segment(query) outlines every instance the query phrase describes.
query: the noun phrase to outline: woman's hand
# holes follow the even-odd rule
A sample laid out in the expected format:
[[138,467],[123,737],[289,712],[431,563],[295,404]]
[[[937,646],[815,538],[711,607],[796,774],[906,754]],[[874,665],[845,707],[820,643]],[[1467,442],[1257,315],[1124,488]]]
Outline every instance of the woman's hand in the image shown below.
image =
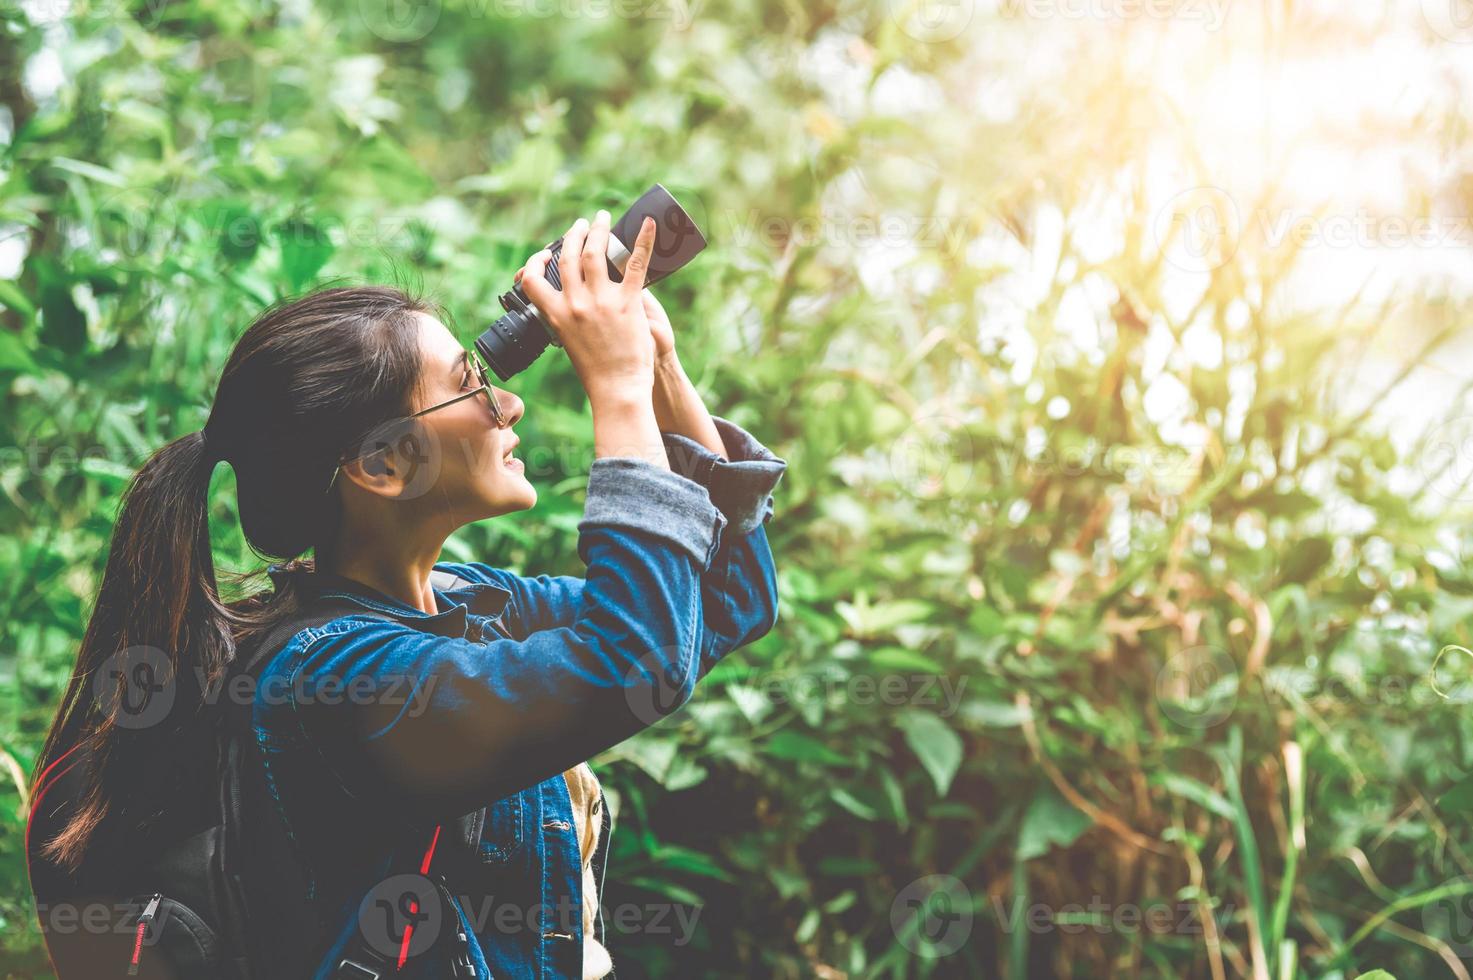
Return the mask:
[[564,236],[558,261],[562,287],[561,292],[545,280],[544,271],[551,252],[545,249],[530,258],[518,280],[564,348],[592,402],[607,396],[618,399],[634,395],[648,400],[653,385],[655,342],[642,294],[655,236],[654,219],[646,219],[635,242],[621,282],[615,283],[608,277],[606,253],[610,231],[610,213],[600,209],[592,225],[580,217]]
[[650,290],[646,289],[642,291],[644,310],[655,346],[655,359],[657,365],[665,361],[675,353],[675,339],[670,321],[662,306]]

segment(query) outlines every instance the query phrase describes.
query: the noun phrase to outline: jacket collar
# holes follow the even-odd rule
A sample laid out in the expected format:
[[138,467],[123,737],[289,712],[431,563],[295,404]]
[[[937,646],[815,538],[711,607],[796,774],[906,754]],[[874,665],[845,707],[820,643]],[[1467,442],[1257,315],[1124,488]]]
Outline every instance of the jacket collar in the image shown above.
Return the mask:
[[400,622],[414,625],[415,629],[449,636],[465,636],[468,614],[495,619],[502,614],[512,595],[510,591],[495,584],[470,582],[437,565],[431,581],[439,612],[427,613],[367,585],[345,576],[277,563],[269,566],[266,572],[278,589],[288,580],[292,580],[298,589],[317,597],[342,599],[369,610],[387,615]]

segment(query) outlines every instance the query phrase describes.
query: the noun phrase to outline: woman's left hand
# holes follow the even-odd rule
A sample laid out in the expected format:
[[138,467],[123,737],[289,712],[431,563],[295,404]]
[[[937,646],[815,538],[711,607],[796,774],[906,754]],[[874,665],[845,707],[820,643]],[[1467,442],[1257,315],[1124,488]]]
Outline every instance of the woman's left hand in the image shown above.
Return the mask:
[[655,359],[657,364],[674,353],[675,345],[673,330],[668,317],[660,303],[649,290],[645,288],[642,292],[644,311],[649,324],[655,347]]

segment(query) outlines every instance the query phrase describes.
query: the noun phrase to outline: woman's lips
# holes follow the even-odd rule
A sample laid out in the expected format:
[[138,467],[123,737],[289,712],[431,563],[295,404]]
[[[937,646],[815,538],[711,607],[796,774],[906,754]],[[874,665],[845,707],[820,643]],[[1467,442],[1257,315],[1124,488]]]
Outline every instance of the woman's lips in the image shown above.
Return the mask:
[[508,448],[502,459],[503,465],[508,468],[518,472],[523,472],[525,468],[523,462],[513,456],[513,452],[520,442],[519,438]]

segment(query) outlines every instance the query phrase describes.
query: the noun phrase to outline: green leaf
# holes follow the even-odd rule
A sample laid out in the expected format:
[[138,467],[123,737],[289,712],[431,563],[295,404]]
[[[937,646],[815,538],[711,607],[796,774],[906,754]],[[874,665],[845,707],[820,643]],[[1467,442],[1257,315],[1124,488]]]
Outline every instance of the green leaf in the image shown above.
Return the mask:
[[767,872],[769,878],[777,889],[780,898],[787,899],[809,891],[809,879],[806,875],[797,873],[777,867],[768,867]]
[[35,316],[36,306],[21,291],[17,283],[9,280],[0,279],[0,305],[14,310],[29,318]]
[[463,179],[456,184],[457,190],[502,194],[520,191],[543,191],[549,176],[557,171],[562,162],[562,153],[557,143],[548,139],[524,139],[518,142],[509,159],[490,173]]
[[1020,829],[1017,851],[1017,860],[1024,861],[1043,856],[1054,846],[1069,847],[1093,824],[1092,819],[1060,797],[1051,789],[1045,789],[1035,796],[1024,815]]
[[1011,702],[995,701],[967,700],[962,707],[962,714],[967,721],[980,726],[987,727],[1007,728],[1020,726],[1027,720],[1031,713],[1030,709]]
[[823,910],[831,915],[836,915],[854,906],[858,899],[857,893],[852,890],[846,890],[822,905]]
[[880,819],[880,813],[872,807],[862,802],[847,790],[841,787],[834,787],[830,792],[831,798],[846,810],[861,819],[873,821]]
[[82,472],[97,479],[103,485],[118,489],[126,487],[136,473],[132,467],[111,459],[88,456],[81,459],[79,467]]
[[800,944],[808,944],[817,932],[821,919],[820,910],[816,908],[811,908],[805,914],[795,931],[794,938]]
[[795,732],[783,730],[773,734],[763,745],[763,751],[768,757],[797,761],[822,763],[832,765],[849,765],[850,761],[814,738]]
[[939,675],[944,673],[944,667],[936,660],[908,648],[893,646],[889,646],[870,651],[867,656],[870,666],[877,671],[906,671],[931,675]]
[[317,276],[334,252],[334,247],[325,229],[305,218],[296,217],[283,222],[275,229],[281,253],[281,270],[291,292],[299,291]]
[[930,603],[918,600],[897,600],[870,605],[865,597],[861,596],[855,603],[839,601],[835,605],[835,610],[855,636],[870,636],[891,633],[897,626],[924,621],[934,613]]
[[900,781],[896,777],[889,769],[881,767],[879,773],[883,796],[889,807],[889,815],[899,826],[903,831],[909,826],[909,815]]
[[653,779],[662,784],[673,763],[679,747],[674,739],[661,737],[651,731],[645,731],[625,741],[612,750],[614,757],[628,760],[644,771]]
[[968,617],[968,622],[974,632],[983,637],[995,636],[1005,632],[1006,628],[1004,617],[991,605],[979,604],[973,608]]
[[936,715],[921,711],[911,711],[900,715],[897,722],[904,733],[907,743],[930,775],[936,787],[938,795],[945,796],[962,760],[963,744],[961,737]]
[[734,881],[732,874],[726,869],[717,864],[710,856],[700,851],[682,846],[663,844],[650,857],[662,867],[728,882]]
[[1217,815],[1232,820],[1235,812],[1226,797],[1200,782],[1184,775],[1168,772],[1162,772],[1153,776],[1149,781],[1154,785],[1160,786],[1173,794],[1189,800]]
[[52,165],[59,169],[85,177],[94,181],[118,188],[126,187],[128,182],[124,177],[112,170],[90,162],[63,157],[52,157],[51,161]]
[[29,373],[36,371],[37,367],[30,352],[18,336],[8,330],[0,329],[0,371],[11,371]]
[[1473,773],[1457,783],[1437,800],[1437,806],[1449,812],[1462,813],[1473,811]]
[[703,897],[690,889],[676,883],[658,877],[634,875],[625,880],[630,887],[643,888],[654,893],[663,895],[678,904],[700,907],[705,905]]
[[708,768],[702,766],[686,755],[676,754],[672,760],[661,783],[667,790],[674,792],[691,788],[703,782],[709,774]]
[[1291,549],[1281,562],[1280,580],[1287,583],[1304,583],[1318,574],[1331,558],[1333,546],[1329,538],[1322,537],[1311,537],[1303,540]]

